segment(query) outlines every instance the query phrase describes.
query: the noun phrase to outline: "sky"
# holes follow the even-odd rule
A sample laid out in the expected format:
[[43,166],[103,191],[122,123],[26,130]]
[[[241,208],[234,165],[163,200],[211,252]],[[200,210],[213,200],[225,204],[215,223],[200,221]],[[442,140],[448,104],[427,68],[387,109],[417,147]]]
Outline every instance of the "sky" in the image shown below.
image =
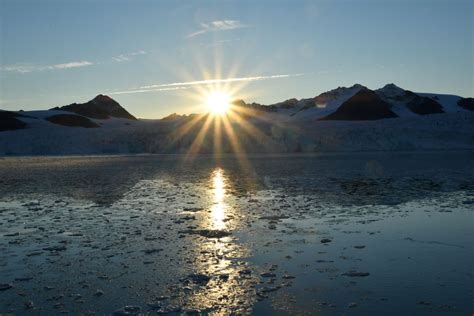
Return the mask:
[[11,110],[45,109],[77,102],[85,102],[100,94],[108,94],[136,116],[143,118],[159,118],[174,112],[182,114],[203,112],[206,95],[213,90],[227,90],[234,99],[269,104],[292,98],[309,98],[339,86],[350,86],[358,82],[374,90],[392,82],[411,91],[455,94],[467,97],[474,95],[474,41],[473,36],[474,0],[412,0],[256,1],[163,1],[79,0],[65,1],[31,0],[0,0],[0,109]]

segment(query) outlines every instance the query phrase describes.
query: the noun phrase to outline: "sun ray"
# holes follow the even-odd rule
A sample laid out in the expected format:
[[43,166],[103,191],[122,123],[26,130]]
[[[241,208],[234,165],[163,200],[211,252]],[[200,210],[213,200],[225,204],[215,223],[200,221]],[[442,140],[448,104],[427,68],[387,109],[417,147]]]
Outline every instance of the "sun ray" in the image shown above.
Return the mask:
[[272,119],[266,116],[264,111],[255,109],[249,107],[243,106],[232,106],[232,110],[236,113],[240,114],[241,116],[251,118],[261,122],[268,123],[277,126],[281,127],[285,126],[284,123]]
[[216,116],[214,122],[214,159],[219,159],[219,158],[222,153],[222,117],[220,116]]
[[271,137],[270,137],[264,133],[254,125],[247,120],[245,120],[236,112],[232,112],[229,116],[241,127],[244,132],[256,141],[261,142],[265,144],[272,142],[272,141]]
[[222,121],[224,126],[224,130],[230,142],[230,144],[236,157],[238,162],[243,170],[249,172],[252,170],[250,163],[246,155],[246,153],[243,149],[237,136],[227,116],[223,116]]
[[[215,69],[214,76],[215,78],[220,79],[222,75],[222,51],[217,47],[215,47],[214,52],[214,71]],[[219,84],[217,88],[220,90],[220,86]]]
[[193,142],[190,147],[186,154],[185,159],[185,160],[189,160],[191,158],[195,155],[198,154],[205,139],[206,134],[210,126],[210,125],[213,121],[213,117],[210,115],[208,115],[206,120],[202,127],[199,131]]
[[198,115],[197,115],[188,121],[178,127],[176,131],[171,135],[171,138],[167,146],[168,149],[172,148],[172,147],[186,135],[190,132],[190,130],[206,117],[206,115],[202,114]]

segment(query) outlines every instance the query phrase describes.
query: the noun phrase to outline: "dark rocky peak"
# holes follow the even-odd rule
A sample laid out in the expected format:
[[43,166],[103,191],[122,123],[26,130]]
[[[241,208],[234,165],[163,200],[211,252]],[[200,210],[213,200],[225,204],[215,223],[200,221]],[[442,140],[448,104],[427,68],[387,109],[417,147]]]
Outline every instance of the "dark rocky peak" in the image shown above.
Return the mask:
[[0,110],[0,132],[3,131],[22,129],[26,128],[27,124],[22,121],[16,118],[19,117],[24,117],[24,115],[19,114],[15,112]]
[[321,119],[322,120],[374,120],[399,117],[395,113],[390,110],[390,105],[379,97],[375,92],[364,87],[363,87],[354,95],[347,100],[333,113]]
[[467,110],[474,111],[474,98],[470,97],[466,98],[461,98],[457,103],[459,106]]
[[82,115],[90,118],[99,119],[108,119],[112,117],[129,119],[136,120],[136,118],[128,112],[117,102],[108,96],[100,94],[90,101],[81,104],[75,103],[69,105],[53,108],[56,110],[60,110],[67,111]]
[[420,96],[412,91],[406,90],[405,89],[405,93],[403,97],[403,101],[406,102],[406,106],[413,112],[420,115],[424,115],[440,113],[444,113],[442,106],[435,100],[431,98],[427,97]]

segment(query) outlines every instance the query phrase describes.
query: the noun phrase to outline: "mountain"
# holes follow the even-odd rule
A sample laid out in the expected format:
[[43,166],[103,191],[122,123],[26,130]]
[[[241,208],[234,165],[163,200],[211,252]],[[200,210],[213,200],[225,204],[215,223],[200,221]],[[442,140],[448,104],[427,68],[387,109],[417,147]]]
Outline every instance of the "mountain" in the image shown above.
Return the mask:
[[335,112],[320,119],[323,120],[348,120],[352,121],[357,120],[375,120],[398,117],[398,115],[391,111],[390,104],[384,101],[373,91],[366,88],[363,88],[354,95],[344,102],[342,104]]
[[111,117],[122,118],[133,120],[136,120],[136,118],[124,109],[121,105],[111,98],[107,96],[100,94],[90,101],[89,102],[80,104],[76,103],[60,107],[53,108],[53,110],[61,110],[75,113],[87,117],[95,119],[107,119]]

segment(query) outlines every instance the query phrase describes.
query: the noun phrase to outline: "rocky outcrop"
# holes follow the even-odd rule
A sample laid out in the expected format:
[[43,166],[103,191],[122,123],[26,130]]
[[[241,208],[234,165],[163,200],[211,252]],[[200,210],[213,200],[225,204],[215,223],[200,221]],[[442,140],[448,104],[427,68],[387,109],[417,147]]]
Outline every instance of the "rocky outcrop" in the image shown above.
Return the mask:
[[392,83],[386,85],[382,88],[375,91],[384,101],[388,102],[391,106],[396,108],[405,107],[414,113],[420,115],[424,115],[440,113],[445,113],[442,106],[437,100],[439,99],[436,97],[432,98],[424,96],[421,96],[411,91],[403,89]]
[[346,101],[333,113],[320,119],[321,120],[346,120],[350,121],[361,120],[374,120],[399,117],[395,113],[390,110],[390,104],[382,100],[374,91],[365,88],[362,89]]
[[90,101],[86,103],[79,104],[75,103],[69,105],[53,108],[56,110],[62,110],[75,113],[83,116],[95,119],[107,119],[112,117],[129,119],[132,120],[136,120],[136,118],[128,112],[118,103],[114,100],[108,96],[100,94]]
[[440,113],[444,113],[442,106],[438,102],[431,98],[425,97],[420,96],[412,92],[407,90],[405,94],[409,100],[407,103],[407,107],[413,112],[420,115],[424,115]]
[[49,122],[60,125],[72,127],[95,128],[100,126],[87,118],[83,116],[75,115],[64,114],[60,114],[58,115],[54,115],[46,118]]
[[22,129],[26,128],[26,123],[25,123],[17,118],[23,116],[14,112],[0,110],[0,132],[3,131]]
[[457,103],[459,106],[467,110],[474,111],[474,98],[461,98]]

